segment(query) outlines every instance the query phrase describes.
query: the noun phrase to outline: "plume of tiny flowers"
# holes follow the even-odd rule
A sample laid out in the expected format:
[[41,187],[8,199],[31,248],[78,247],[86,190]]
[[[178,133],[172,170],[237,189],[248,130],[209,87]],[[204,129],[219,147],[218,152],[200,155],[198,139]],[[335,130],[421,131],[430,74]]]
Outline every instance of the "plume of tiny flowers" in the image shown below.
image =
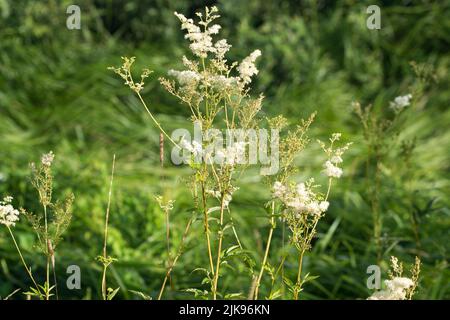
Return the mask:
[[0,202],[0,224],[2,224],[8,227],[14,227],[16,222],[19,220],[19,211],[14,208],[11,204],[13,198],[9,196],[7,196],[1,201]]
[[252,82],[251,78],[253,75],[257,75],[259,71],[258,70],[255,65],[255,62],[258,57],[261,56],[261,52],[258,48],[257,50],[253,51],[248,57],[244,58],[237,68],[238,73],[239,71],[239,76],[243,83],[248,84]]
[[390,279],[384,281],[385,289],[376,292],[371,295],[367,300],[402,300],[411,299],[418,284],[419,279],[420,267],[420,259],[416,257],[414,266],[411,269],[411,278],[405,277],[403,275],[403,266],[396,257],[392,256],[391,259],[391,270],[389,271],[389,275]]
[[342,156],[352,143],[348,143],[342,147],[338,148],[334,148],[334,143],[340,140],[341,136],[341,133],[333,133],[330,139],[329,138],[330,144],[328,147],[326,144],[319,140],[318,141],[323,150],[327,155],[328,159],[324,164],[324,171],[323,169],[324,174],[330,178],[340,178],[344,172],[338,165],[343,162]]
[[220,25],[216,24],[210,26],[208,25],[220,15],[214,14],[218,12],[217,7],[213,6],[210,10],[207,6],[205,13],[205,17],[202,13],[197,13],[197,15],[200,19],[199,25],[202,25],[204,30],[202,32],[202,28],[194,23],[193,19],[187,19],[184,15],[177,12],[174,13],[176,17],[180,20],[181,24],[181,29],[186,30],[187,34],[185,36],[191,43],[189,47],[194,54],[195,55],[201,58],[206,58],[209,52],[216,52],[216,47],[217,46],[213,45],[212,35],[218,34],[221,27]]
[[225,163],[229,165],[234,165],[239,163],[243,156],[245,152],[247,143],[246,143],[242,141],[238,141],[240,142],[235,142],[231,145],[223,149],[218,150],[217,149],[215,153],[217,162],[220,163]]
[[48,152],[50,153],[44,154],[43,154],[41,158],[41,162],[43,166],[49,167],[51,166],[55,156],[53,152],[53,151]]
[[313,179],[311,179],[306,183],[302,183],[286,186],[278,181],[275,182],[272,190],[273,197],[280,200],[285,206],[289,210],[293,212],[297,215],[304,213],[319,216],[328,210],[329,205],[329,201],[323,201],[319,195],[312,190]]
[[400,112],[408,106],[410,105],[410,100],[412,99],[412,95],[411,94],[407,94],[407,95],[395,97],[397,98],[393,99],[395,100],[390,102],[390,107],[395,113],[399,113]]
[[[235,191],[239,190],[239,188],[237,187],[232,187],[224,194],[223,198],[223,202],[224,208],[227,208],[232,200],[232,196]],[[208,194],[220,201],[221,201],[221,193],[220,191],[208,189],[206,192]]]
[[381,290],[376,292],[369,297],[368,300],[405,300],[407,295],[407,290],[414,286],[414,281],[408,278],[404,277],[394,277],[393,279],[384,281],[386,288],[385,290]]
[[203,155],[203,148],[201,143],[195,140],[194,140],[191,142],[190,142],[184,138],[182,138],[179,145],[180,145],[180,147],[188,151],[195,157]]
[[201,75],[197,72],[189,70],[180,71],[174,70],[169,70],[168,73],[169,76],[174,76],[178,81],[181,86],[196,86],[201,79]]

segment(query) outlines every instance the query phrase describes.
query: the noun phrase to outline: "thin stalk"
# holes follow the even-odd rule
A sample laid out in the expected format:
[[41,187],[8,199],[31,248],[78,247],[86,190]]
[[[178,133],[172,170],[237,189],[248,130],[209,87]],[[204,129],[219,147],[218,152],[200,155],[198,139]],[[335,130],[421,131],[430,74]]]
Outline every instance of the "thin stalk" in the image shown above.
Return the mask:
[[261,268],[256,282],[254,296],[254,300],[258,300],[258,295],[260,283],[263,275],[265,266],[267,262],[271,241],[275,227],[274,209],[275,204],[273,200],[272,202],[272,211],[270,223],[271,224],[271,228],[270,228],[264,256]]
[[204,212],[204,225],[207,243],[208,257],[209,257],[210,269],[213,276],[214,274],[214,267],[212,254],[211,247],[211,243],[209,233],[209,225],[207,208],[206,199],[206,193],[205,189],[204,182],[201,183],[202,191],[202,200]]
[[161,300],[167,281],[170,277],[171,273],[177,262],[182,253],[184,246],[185,241],[192,223],[193,219],[191,218],[188,222],[187,226],[186,227],[180,244],[178,250],[177,254],[174,259],[175,260],[171,261],[168,268],[164,279],[158,296],[158,300]]
[[46,268],[46,282],[47,286],[45,294],[46,294],[46,300],[49,300],[50,296],[50,254],[48,246],[49,237],[48,236],[48,223],[47,210],[47,206],[43,204],[44,212],[45,234],[45,242],[47,246],[46,255],[47,259]]
[[102,285],[102,296],[105,301],[107,298],[107,292],[106,277],[107,265],[105,262],[107,259],[107,247],[108,227],[111,201],[112,193],[113,182],[115,169],[115,161],[116,157],[114,153],[113,158],[111,174],[109,189],[108,198],[107,208],[106,213],[104,231],[104,238],[103,253],[103,257],[104,261],[103,262]]
[[300,253],[299,257],[298,270],[296,286],[296,288],[294,292],[294,300],[298,300],[298,293],[299,293],[301,288],[300,286],[301,282],[302,264],[303,257],[305,250],[302,250]]
[[29,269],[25,261],[20,249],[18,245],[11,229],[8,225],[7,228],[8,229],[13,241],[21,260],[29,276],[37,290],[41,298],[42,296],[39,287],[36,282],[31,272],[31,271],[30,267]]
[[216,300],[217,298],[217,290],[219,273],[221,258],[221,254],[223,238],[223,230],[224,210],[224,203],[225,193],[222,193],[221,201],[220,216],[220,227],[219,240],[217,257],[216,268],[214,275],[213,288],[214,286],[213,295],[213,299]]
[[139,92],[136,92],[147,113],[148,113],[152,120],[163,134],[166,136],[173,145],[181,149],[181,148],[166,132],[161,126],[159,122],[156,119],[150,111],[147,105]]

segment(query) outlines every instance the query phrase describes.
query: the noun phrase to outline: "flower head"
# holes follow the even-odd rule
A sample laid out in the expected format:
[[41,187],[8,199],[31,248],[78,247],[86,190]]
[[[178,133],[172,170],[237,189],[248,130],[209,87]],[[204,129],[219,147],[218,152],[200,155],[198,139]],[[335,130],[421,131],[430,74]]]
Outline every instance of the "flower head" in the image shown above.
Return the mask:
[[11,204],[13,198],[8,196],[3,199],[3,201],[0,201],[0,224],[2,224],[8,227],[15,226],[15,224],[19,219],[19,211],[14,208]]
[[394,112],[398,113],[402,111],[405,108],[410,105],[410,100],[412,99],[412,95],[411,94],[407,94],[407,95],[395,97],[394,101],[390,102],[390,107]]
[[45,167],[49,167],[51,166],[55,156],[53,152],[51,150],[49,153],[45,154],[42,155],[41,160],[42,165],[47,166]]
[[251,83],[251,78],[253,75],[257,75],[259,71],[258,70],[255,65],[255,62],[258,57],[261,56],[261,51],[257,49],[257,50],[254,51],[240,63],[237,69],[239,73],[239,76],[245,85],[246,84]]

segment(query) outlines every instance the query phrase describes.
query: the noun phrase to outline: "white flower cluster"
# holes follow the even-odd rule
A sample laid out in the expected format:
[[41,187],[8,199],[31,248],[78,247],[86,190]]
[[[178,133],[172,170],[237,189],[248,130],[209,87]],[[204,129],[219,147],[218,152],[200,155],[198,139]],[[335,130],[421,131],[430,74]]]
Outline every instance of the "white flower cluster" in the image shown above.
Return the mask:
[[349,143],[342,147],[334,149],[333,146],[334,142],[339,141],[341,137],[341,133],[334,133],[330,139],[331,144],[328,148],[323,142],[319,141],[319,143],[324,151],[328,155],[328,159],[324,165],[324,171],[323,169],[324,174],[330,178],[339,178],[343,175],[343,170],[337,166],[343,162],[342,156],[347,149],[348,149],[351,144]]
[[315,194],[311,188],[311,183],[306,184],[301,182],[294,187],[288,187],[284,185],[280,182],[276,181],[273,187],[273,197],[281,200],[288,209],[292,209],[296,214],[305,213],[316,215],[320,215],[328,210],[329,202],[325,201],[320,201],[317,194]]
[[[203,58],[207,57],[208,52],[216,53],[223,56],[230,47],[226,44],[226,40],[222,40],[213,45],[212,35],[219,33],[221,26],[217,24],[208,27],[209,22],[220,16],[214,14],[218,11],[217,7],[212,7],[207,13],[206,20],[199,23],[204,26],[205,31],[202,31],[200,26],[196,25],[192,19],[188,19],[182,14],[176,12],[174,13],[181,22],[181,29],[187,31],[185,38],[191,42],[190,47],[191,51],[197,56]],[[198,17],[202,18],[200,13]]]
[[180,142],[180,147],[188,151],[195,157],[200,156],[198,155],[203,155],[203,149],[201,143],[195,140],[192,141],[192,143],[187,140],[183,138]]
[[251,78],[253,75],[257,75],[259,71],[258,70],[255,65],[255,62],[258,57],[261,56],[261,51],[257,49],[257,50],[254,51],[240,63],[237,69],[242,80],[244,84],[252,83],[251,82]]
[[343,172],[343,170],[336,165],[339,162],[333,162],[333,160],[329,160],[325,162],[324,167],[325,168],[324,173],[329,177],[335,178],[339,178],[342,176]]
[[[237,164],[242,162],[240,160],[244,157],[247,143],[241,141],[235,142],[229,146],[225,148],[216,148],[212,150],[208,146],[204,149],[201,143],[195,140],[191,142],[183,138],[178,145],[183,149],[191,153],[192,156],[196,157],[200,156],[204,158],[204,160],[209,162],[213,160],[220,165],[225,163],[231,165]],[[207,152],[207,150],[211,150],[211,151]]]
[[[227,69],[225,65],[225,54],[230,50],[231,46],[226,39],[221,39],[214,43],[212,36],[219,33],[221,26],[217,24],[210,25],[208,24],[220,16],[215,14],[218,10],[215,6],[210,9],[206,8],[206,14],[204,18],[202,13],[196,13],[200,20],[197,26],[192,19],[188,19],[182,14],[175,12],[175,14],[181,22],[181,29],[187,32],[185,36],[191,43],[189,46],[193,54],[203,59],[207,57],[209,52],[215,54],[216,67],[226,73]],[[183,63],[191,70],[187,71],[179,71],[173,70],[169,71],[169,75],[175,76],[182,87],[183,86],[196,85],[201,81],[208,85],[212,85],[219,89],[226,88],[237,83],[244,85],[251,83],[251,76],[258,74],[258,70],[255,65],[255,61],[261,54],[261,50],[255,50],[238,65],[237,70],[240,76],[236,77],[232,77],[199,72],[196,64],[183,57]]]
[[169,70],[167,75],[173,76],[176,78],[181,86],[195,86],[201,79],[201,78],[200,74],[194,71],[188,70],[181,71],[173,70]]
[[402,111],[405,108],[410,105],[410,100],[412,99],[412,95],[411,94],[407,94],[407,95],[395,97],[394,101],[390,102],[390,107],[394,112],[398,113]]
[[230,146],[225,147],[227,148],[220,149],[215,151],[216,160],[221,164],[224,160],[228,165],[233,165],[240,162],[241,157],[245,154],[246,149],[246,145],[247,143],[240,141],[239,142],[235,142]]
[[55,156],[53,152],[51,150],[49,153],[45,154],[42,155],[41,160],[42,165],[47,166],[45,167],[49,167],[51,166]]
[[0,201],[0,224],[2,224],[8,227],[13,226],[15,226],[15,224],[19,219],[19,211],[15,209],[14,208],[11,204],[13,198],[8,196],[3,199],[3,201]]
[[[239,189],[238,187],[234,187],[227,193],[225,193],[223,201],[224,205],[224,208],[227,208],[232,200],[232,197],[233,193]],[[220,201],[221,201],[221,195],[220,191],[214,190],[206,190],[206,193],[214,197]]]
[[396,277],[390,280],[385,280],[386,289],[378,291],[368,298],[368,300],[403,300],[406,298],[407,290],[412,287],[414,283],[411,279],[404,277]]

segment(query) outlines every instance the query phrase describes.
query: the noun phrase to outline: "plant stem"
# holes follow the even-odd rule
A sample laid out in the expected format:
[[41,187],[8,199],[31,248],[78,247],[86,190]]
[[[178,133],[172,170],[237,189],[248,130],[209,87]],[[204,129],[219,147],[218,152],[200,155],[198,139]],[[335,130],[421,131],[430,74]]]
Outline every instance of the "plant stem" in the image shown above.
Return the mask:
[[303,250],[302,250],[299,255],[299,261],[298,272],[297,277],[296,288],[294,291],[294,300],[298,300],[298,295],[301,289],[300,284],[301,286],[301,282],[302,264],[303,256],[305,251]]
[[48,244],[49,239],[48,234],[48,224],[47,209],[47,205],[43,205],[44,211],[45,232],[45,236],[46,252],[47,261],[46,268],[46,283],[47,285],[45,295],[46,293],[46,300],[49,300],[50,296],[50,254]]
[[275,223],[274,212],[275,204],[273,200],[272,202],[272,211],[270,223],[271,224],[271,228],[270,228],[264,256],[260,272],[259,273],[255,287],[254,297],[254,301],[258,299],[258,293],[260,284],[264,271],[265,266],[267,262],[271,241],[275,227]]
[[185,241],[192,223],[193,222],[193,218],[191,218],[188,222],[187,226],[186,227],[180,244],[178,250],[177,254],[174,259],[175,260],[171,261],[168,268],[162,285],[158,296],[158,300],[161,300],[166,284],[167,280],[169,279],[170,275],[178,260],[180,256],[181,256]]
[[11,229],[8,225],[7,228],[8,229],[13,241],[16,248],[23,264],[29,276],[32,281],[38,292],[40,297],[42,297],[39,287],[36,282],[31,272],[31,269],[29,269],[25,261],[20,249],[18,245]]
[[213,276],[214,274],[214,268],[213,259],[212,255],[210,238],[209,233],[209,225],[207,208],[206,199],[206,194],[204,182],[202,180],[201,184],[202,192],[202,200],[204,212],[204,225],[207,243],[207,247],[211,272]]
[[111,174],[109,189],[108,196],[108,200],[106,214],[105,219],[104,234],[103,257],[104,261],[103,262],[102,285],[102,296],[105,301],[107,298],[107,291],[106,278],[107,264],[105,263],[107,259],[107,247],[108,227],[111,201],[112,193],[113,182],[115,169],[115,161],[116,157],[114,153],[113,158]]
[[223,191],[221,199],[220,218],[220,225],[219,240],[217,258],[216,266],[216,270],[214,274],[214,279],[213,284],[214,288],[213,293],[213,299],[216,300],[217,296],[217,289],[218,283],[219,273],[221,258],[221,254],[223,238],[223,227],[224,213],[224,209],[225,205],[224,204],[225,193]]
[[160,130],[174,145],[175,146],[181,149],[182,149],[177,143],[173,141],[173,140],[166,132],[161,126],[160,124],[153,115],[150,111],[147,105],[142,97],[138,91],[137,94],[146,111],[149,115],[153,121]]

